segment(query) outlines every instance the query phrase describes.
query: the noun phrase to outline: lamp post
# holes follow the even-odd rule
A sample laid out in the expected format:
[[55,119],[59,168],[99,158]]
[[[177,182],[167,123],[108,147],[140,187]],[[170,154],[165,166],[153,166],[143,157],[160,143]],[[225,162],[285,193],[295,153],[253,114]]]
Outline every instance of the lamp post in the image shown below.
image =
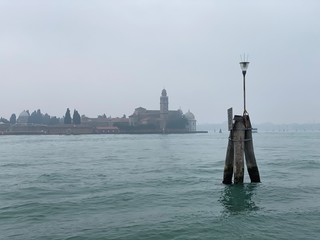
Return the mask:
[[245,84],[245,80],[246,72],[248,68],[249,64],[249,62],[243,61],[245,62],[240,62],[240,66],[242,71],[243,77],[243,83],[244,99],[244,110],[243,115],[247,115],[248,114],[246,108],[246,99]]

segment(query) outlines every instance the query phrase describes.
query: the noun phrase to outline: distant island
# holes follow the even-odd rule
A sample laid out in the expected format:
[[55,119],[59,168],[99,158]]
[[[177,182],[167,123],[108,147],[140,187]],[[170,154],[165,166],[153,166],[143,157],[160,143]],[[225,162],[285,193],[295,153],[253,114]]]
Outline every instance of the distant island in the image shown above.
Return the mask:
[[74,109],[73,118],[68,107],[63,118],[52,117],[48,114],[43,114],[40,109],[31,113],[27,110],[22,111],[18,117],[13,113],[9,120],[0,117],[0,135],[24,135],[67,134],[148,134],[163,133],[167,134],[174,133],[207,133],[207,131],[197,131],[196,119],[193,113],[189,111],[183,115],[182,110],[169,110],[169,99],[166,90],[163,88],[160,98],[160,110],[148,110],[140,106],[134,110],[133,114],[128,117],[124,115],[121,117],[108,117],[104,114],[94,118],[90,118],[84,115],[80,116],[79,112]]

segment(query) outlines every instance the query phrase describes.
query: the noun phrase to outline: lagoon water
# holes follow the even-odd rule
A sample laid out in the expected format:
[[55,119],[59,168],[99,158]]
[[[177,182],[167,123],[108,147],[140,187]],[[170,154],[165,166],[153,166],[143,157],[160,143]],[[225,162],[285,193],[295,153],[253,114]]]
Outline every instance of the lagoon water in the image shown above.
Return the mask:
[[90,135],[68,136],[0,136],[0,239],[165,239],[185,240],[190,239],[320,239],[320,132],[274,132],[254,134],[254,146],[262,183],[258,184],[251,184],[246,171],[245,184],[228,186],[221,184],[228,137],[227,133],[192,134],[180,135]]

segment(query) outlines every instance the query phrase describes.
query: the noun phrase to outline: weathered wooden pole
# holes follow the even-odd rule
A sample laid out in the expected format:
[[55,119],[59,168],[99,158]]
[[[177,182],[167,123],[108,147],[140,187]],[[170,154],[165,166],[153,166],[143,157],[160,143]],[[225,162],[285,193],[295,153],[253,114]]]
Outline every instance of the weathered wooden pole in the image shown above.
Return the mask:
[[233,110],[234,109],[230,108],[227,110],[228,114],[228,129],[230,132],[229,137],[227,150],[225,162],[224,172],[223,183],[226,184],[232,184],[233,169],[234,155],[233,133]]
[[260,182],[260,177],[258,168],[255,157],[253,145],[252,130],[252,126],[251,124],[249,115],[245,115],[243,116],[246,129],[245,134],[245,140],[244,149],[245,153],[246,161],[247,168],[251,182]]
[[234,154],[234,182],[235,184],[242,183],[243,183],[244,175],[244,148],[245,132],[245,128],[243,116],[235,115],[234,120],[233,134]]
[[233,132],[231,128],[230,132],[229,137],[227,150],[225,162],[224,172],[223,183],[226,184],[232,184],[233,169],[234,155],[234,151],[233,136]]

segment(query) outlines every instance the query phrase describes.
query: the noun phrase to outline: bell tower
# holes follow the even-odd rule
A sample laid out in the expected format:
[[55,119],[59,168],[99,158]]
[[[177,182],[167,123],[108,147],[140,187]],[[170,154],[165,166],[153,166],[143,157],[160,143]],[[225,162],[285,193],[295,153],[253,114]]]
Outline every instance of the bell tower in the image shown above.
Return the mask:
[[168,98],[167,93],[165,89],[163,89],[161,94],[160,101],[160,128],[164,133],[166,130],[166,125],[168,117],[169,110],[168,107]]

